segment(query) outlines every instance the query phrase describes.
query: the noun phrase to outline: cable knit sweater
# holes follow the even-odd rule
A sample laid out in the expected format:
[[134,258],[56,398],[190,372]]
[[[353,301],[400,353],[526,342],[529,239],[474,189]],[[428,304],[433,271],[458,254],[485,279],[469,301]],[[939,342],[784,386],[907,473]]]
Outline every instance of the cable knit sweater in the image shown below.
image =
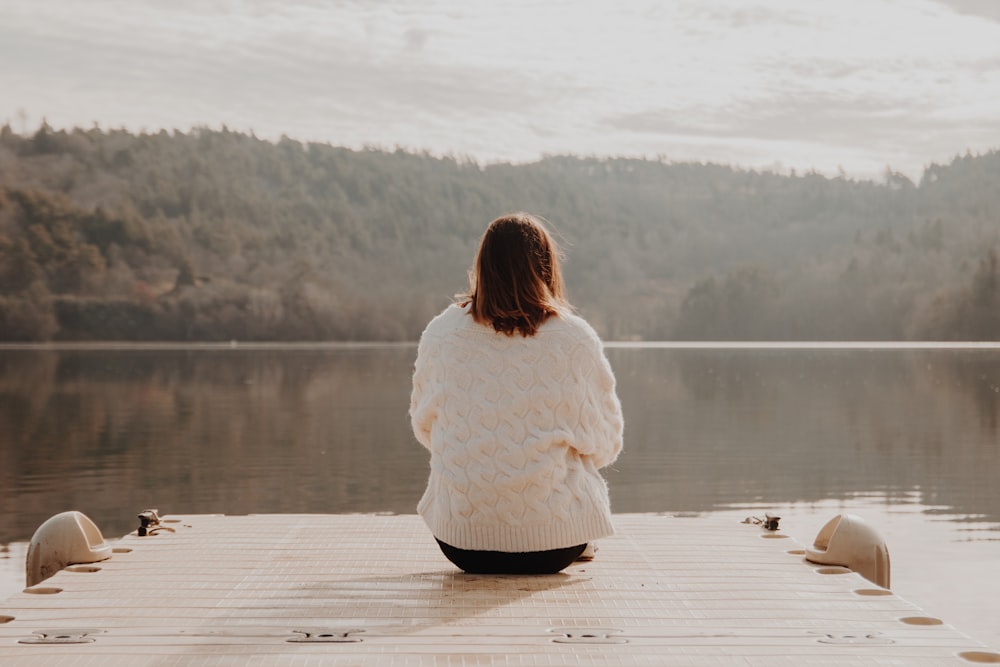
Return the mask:
[[518,552],[549,550],[581,544],[613,533],[607,486],[598,470],[614,461],[622,448],[623,420],[612,372],[595,331],[581,318],[569,313],[549,318],[533,337],[507,336],[475,322],[464,307],[453,305],[431,321],[421,336],[413,379],[410,414],[414,435],[431,453],[431,469],[427,488],[417,509],[436,538],[460,549]]

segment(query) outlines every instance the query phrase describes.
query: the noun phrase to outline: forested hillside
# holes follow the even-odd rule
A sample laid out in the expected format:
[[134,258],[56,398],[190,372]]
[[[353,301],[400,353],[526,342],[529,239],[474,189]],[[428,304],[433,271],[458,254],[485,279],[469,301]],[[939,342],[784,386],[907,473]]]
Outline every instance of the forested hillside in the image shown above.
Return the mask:
[[606,339],[809,340],[1000,339],[1000,154],[996,151],[927,167],[918,184],[888,170],[880,183],[808,174],[785,175],[712,165],[640,160],[552,157],[527,165],[480,165],[474,161],[376,149],[360,151],[283,139],[276,144],[224,129],[143,134],[97,129],[56,130],[44,125],[30,137],[0,127],[0,340],[414,340],[428,319],[461,290],[479,237],[489,220],[505,212],[524,209],[548,218],[564,248],[570,298]]

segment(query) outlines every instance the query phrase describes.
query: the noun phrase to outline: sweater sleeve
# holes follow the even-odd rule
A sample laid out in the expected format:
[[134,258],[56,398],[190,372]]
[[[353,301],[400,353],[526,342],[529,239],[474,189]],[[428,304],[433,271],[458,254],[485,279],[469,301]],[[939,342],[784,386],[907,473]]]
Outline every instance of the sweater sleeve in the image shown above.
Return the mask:
[[441,360],[436,358],[434,351],[435,345],[433,340],[425,331],[420,340],[414,370],[409,412],[413,433],[419,443],[430,450],[431,444],[430,440],[431,428],[437,417],[438,407],[441,401],[441,393],[440,368]]
[[602,468],[614,462],[622,450],[624,423],[621,405],[616,392],[616,381],[599,339],[592,331],[585,341],[575,347],[571,362],[580,395],[580,409],[573,446],[581,455],[590,457],[596,468]]

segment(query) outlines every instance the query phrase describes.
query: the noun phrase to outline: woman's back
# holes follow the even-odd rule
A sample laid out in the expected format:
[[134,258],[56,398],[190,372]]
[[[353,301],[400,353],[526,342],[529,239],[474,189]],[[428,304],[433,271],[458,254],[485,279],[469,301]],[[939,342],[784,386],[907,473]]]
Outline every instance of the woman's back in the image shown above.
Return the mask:
[[473,300],[449,307],[428,325],[419,342],[410,413],[416,438],[431,451],[431,471],[426,491],[417,508],[438,540],[458,549],[524,553],[572,547],[612,533],[607,487],[598,470],[613,461],[622,447],[622,419],[613,376],[597,335],[583,319],[571,313],[567,305],[555,302],[533,312],[541,315],[530,333],[476,320]]

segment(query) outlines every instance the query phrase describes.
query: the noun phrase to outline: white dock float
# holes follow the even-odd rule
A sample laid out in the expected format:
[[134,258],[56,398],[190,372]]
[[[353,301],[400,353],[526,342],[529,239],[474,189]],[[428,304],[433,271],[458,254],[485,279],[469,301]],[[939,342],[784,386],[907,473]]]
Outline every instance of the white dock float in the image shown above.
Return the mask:
[[0,603],[0,665],[98,667],[273,665],[308,666],[337,665],[421,666],[426,665],[654,665],[775,667],[889,665],[911,667],[1000,663],[1000,654],[847,569],[806,563],[799,544],[777,533],[716,518],[681,518],[657,515],[617,515],[618,535],[600,542],[597,557],[552,576],[488,576],[463,574],[446,561],[418,516],[365,515],[167,516],[172,532],[143,537],[132,534],[115,543],[111,560],[70,568]]

